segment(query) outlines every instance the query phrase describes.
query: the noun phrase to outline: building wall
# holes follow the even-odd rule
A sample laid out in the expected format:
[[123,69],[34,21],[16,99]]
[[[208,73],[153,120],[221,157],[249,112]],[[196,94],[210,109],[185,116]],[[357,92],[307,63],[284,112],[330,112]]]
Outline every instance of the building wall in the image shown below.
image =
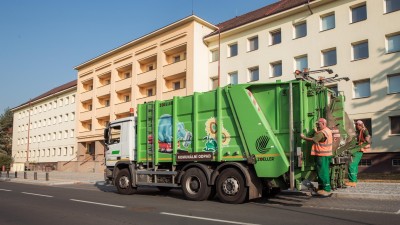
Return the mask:
[[77,157],[75,121],[76,117],[75,113],[76,105],[76,88],[66,90],[46,98],[38,100],[29,104],[19,107],[14,110],[13,139],[13,144],[12,155],[15,161],[13,166],[13,170],[18,171],[24,170],[25,162],[29,162],[31,169],[44,169],[48,167],[47,169],[57,169],[57,162],[76,161]]
[[[390,116],[400,116],[400,93],[388,93],[388,75],[400,73],[400,52],[387,53],[387,35],[400,32],[399,24],[392,21],[400,21],[400,11],[385,13],[384,0],[370,0],[364,1],[358,0],[348,1],[338,0],[336,1],[317,1],[311,3],[312,15],[306,5],[227,31],[221,34],[221,86],[229,84],[229,73],[237,70],[239,83],[245,83],[250,82],[248,69],[257,66],[259,67],[259,80],[253,82],[275,82],[279,80],[289,80],[294,79],[293,73],[296,69],[295,57],[304,55],[308,56],[308,67],[312,70],[331,68],[342,77],[346,76],[350,78],[349,82],[342,81],[328,85],[337,85],[339,91],[343,92],[346,97],[346,109],[351,119],[371,119],[372,127],[372,152],[400,152],[400,135],[390,134]],[[357,60],[352,59],[352,44],[367,40],[369,57]],[[356,81],[370,79],[370,95],[363,98],[356,98],[354,94]],[[360,4],[366,4],[367,14],[367,20],[351,23],[351,9]],[[332,48],[336,48],[337,56],[337,64],[330,66],[323,66],[323,51]],[[321,31],[321,18],[333,12],[335,16],[335,27],[329,30]],[[294,38],[294,23],[307,22],[307,36],[299,38]],[[272,77],[271,63],[282,61],[282,76]],[[258,35],[259,47],[256,51],[248,51],[248,39]],[[272,45],[270,32],[277,30],[281,29],[281,43]],[[206,38],[210,51],[218,48],[218,35]],[[218,75],[217,61],[209,63],[209,79]],[[238,56],[228,57],[228,46],[233,43],[238,43]],[[320,74],[328,78],[328,74]]]
[[[171,99],[175,96],[183,96],[193,94],[194,91],[203,91],[207,89],[208,76],[207,64],[207,48],[203,41],[203,36],[213,31],[214,26],[193,15],[182,20],[151,33],[128,44],[104,54],[75,68],[78,72],[78,82],[77,119],[76,123],[79,161],[83,161],[93,156],[89,161],[98,164],[104,160],[103,131],[107,122],[120,118],[129,116],[136,112],[137,104],[151,101]],[[98,148],[102,148],[99,155],[94,155]],[[88,151],[91,145],[96,147],[94,151]],[[206,54],[194,54],[198,51]]]

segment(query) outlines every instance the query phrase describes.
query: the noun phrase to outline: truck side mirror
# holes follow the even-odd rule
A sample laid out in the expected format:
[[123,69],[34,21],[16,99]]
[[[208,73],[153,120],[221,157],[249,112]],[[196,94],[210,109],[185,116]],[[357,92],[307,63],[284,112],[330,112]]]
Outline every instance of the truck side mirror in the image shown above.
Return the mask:
[[107,128],[105,129],[104,130],[104,141],[107,145],[108,144],[109,136],[109,129]]

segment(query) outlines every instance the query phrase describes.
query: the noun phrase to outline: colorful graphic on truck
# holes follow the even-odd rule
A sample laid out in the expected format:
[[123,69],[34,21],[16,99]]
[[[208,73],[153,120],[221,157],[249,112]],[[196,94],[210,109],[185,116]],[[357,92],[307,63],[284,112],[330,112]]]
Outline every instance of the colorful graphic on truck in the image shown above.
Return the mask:
[[[207,135],[202,139],[205,140],[205,146],[202,151],[210,152],[214,152],[218,150],[217,137],[217,133],[218,129],[217,125],[216,118],[212,117],[206,121],[205,126],[205,131]],[[230,139],[230,135],[228,131],[222,126],[222,145],[225,146],[229,145]]]
[[[164,114],[159,118],[158,123],[158,136],[159,150],[160,152],[171,153],[172,151],[172,139],[173,141],[172,132],[172,116],[169,114]],[[189,147],[191,143],[192,139],[192,134],[190,131],[186,130],[183,122],[178,121],[177,124],[177,141],[178,141],[177,145],[179,149],[185,149]],[[149,139],[150,141],[150,136]]]

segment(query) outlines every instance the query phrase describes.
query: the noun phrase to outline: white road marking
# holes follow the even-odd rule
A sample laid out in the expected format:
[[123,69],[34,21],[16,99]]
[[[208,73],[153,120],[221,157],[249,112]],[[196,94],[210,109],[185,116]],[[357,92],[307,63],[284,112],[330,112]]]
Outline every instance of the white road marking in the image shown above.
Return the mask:
[[87,201],[74,199],[69,199],[72,201],[80,202],[84,203],[93,204],[107,206],[121,208],[125,208],[125,206],[121,206],[109,204],[94,202]]
[[164,212],[160,212],[160,214],[174,216],[180,217],[184,217],[189,218],[202,220],[213,221],[227,223],[235,224],[248,225],[260,225],[258,224],[248,223],[232,221],[216,219],[208,218],[204,217],[200,217],[184,215],[171,213]]
[[12,190],[3,189],[0,189],[0,191],[4,191],[9,192]]
[[29,195],[39,196],[44,197],[49,197],[49,198],[54,196],[46,195],[38,194],[34,193],[22,192],[21,193]]
[[396,214],[400,214],[400,209],[395,213]]

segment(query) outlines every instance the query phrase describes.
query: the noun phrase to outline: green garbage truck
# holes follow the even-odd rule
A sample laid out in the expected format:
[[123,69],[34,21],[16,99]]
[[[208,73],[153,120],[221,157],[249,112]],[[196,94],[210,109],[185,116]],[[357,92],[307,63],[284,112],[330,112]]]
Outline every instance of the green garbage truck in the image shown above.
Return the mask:
[[[314,157],[310,155],[311,145],[300,138],[301,133],[311,135],[315,128],[315,123],[320,116],[328,119],[328,125],[333,131],[335,150],[331,165],[332,188],[342,187],[345,165],[351,158],[351,150],[356,147],[344,109],[344,96],[338,95],[324,85],[324,80],[316,80],[311,78],[308,73],[298,72],[295,80],[284,82],[228,85],[212,91],[181,97],[177,96],[170,100],[156,101],[138,105],[136,115],[110,122],[104,132],[106,148],[105,155],[106,166],[105,175],[106,179],[115,185],[120,194],[134,194],[139,186],[156,186],[162,191],[178,188],[182,189],[184,197],[189,200],[199,201],[212,198],[216,195],[220,201],[227,203],[241,203],[247,200],[261,197],[263,193],[283,189],[299,190],[312,188],[316,178]],[[330,79],[338,81],[335,77]]]

